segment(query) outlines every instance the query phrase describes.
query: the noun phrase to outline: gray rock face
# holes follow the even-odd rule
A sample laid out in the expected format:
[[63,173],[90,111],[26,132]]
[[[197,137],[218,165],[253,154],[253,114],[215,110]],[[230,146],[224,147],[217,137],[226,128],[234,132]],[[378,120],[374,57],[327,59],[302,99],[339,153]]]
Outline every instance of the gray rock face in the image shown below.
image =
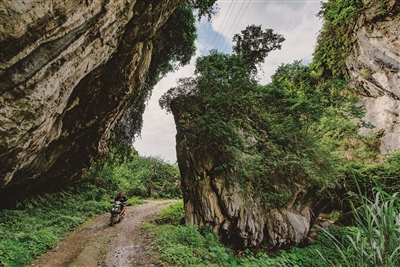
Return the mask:
[[[216,167],[219,166],[218,159],[214,152],[206,151],[192,146],[187,142],[179,123],[179,112],[174,111],[175,121],[177,125],[177,157],[182,179],[182,184],[185,212],[185,222],[201,226],[209,226],[223,241],[233,243],[240,248],[247,247],[255,247],[263,243],[275,248],[290,245],[295,245],[304,242],[307,237],[312,219],[312,213],[313,201],[310,195],[315,196],[315,188],[297,183],[288,188],[289,200],[284,208],[272,207],[263,203],[259,196],[259,190],[249,182],[244,185],[232,181],[230,174],[222,174],[215,171]],[[281,186],[278,182],[276,186]]]
[[16,1],[6,0],[0,2],[0,164],[0,188],[10,187],[18,185],[31,186],[31,181],[40,186],[48,187],[77,177],[87,169],[96,155],[106,152],[106,143],[113,134],[115,126],[126,109],[134,103],[143,87],[147,71],[149,67],[157,32],[178,5],[180,0],[147,1],[123,0],[108,1],[98,0],[80,1],[44,0]]
[[380,149],[381,153],[391,153],[400,147],[400,122],[399,118],[400,108],[400,25],[400,1],[388,1],[386,13],[380,16],[379,3],[368,0],[363,0],[365,4],[369,3],[369,7],[364,12],[362,16],[358,18],[354,32],[355,40],[351,55],[347,62],[348,72],[352,80],[352,87],[361,94],[360,105],[365,108],[366,114],[364,120],[371,123],[376,126],[372,131],[367,129],[361,129],[359,133],[364,134],[378,133],[381,137],[381,142]]

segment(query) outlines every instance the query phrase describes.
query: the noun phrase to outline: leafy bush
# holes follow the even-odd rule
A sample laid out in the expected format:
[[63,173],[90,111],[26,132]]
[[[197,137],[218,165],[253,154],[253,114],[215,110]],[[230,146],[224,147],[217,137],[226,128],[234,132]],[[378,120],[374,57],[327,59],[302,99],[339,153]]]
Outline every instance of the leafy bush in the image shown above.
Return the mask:
[[350,191],[358,192],[359,188],[364,195],[369,198],[373,198],[371,189],[375,187],[379,187],[389,194],[393,194],[400,191],[400,150],[388,156],[385,161],[371,164],[355,163],[347,163],[340,168],[340,171],[348,182]]
[[235,258],[230,250],[217,242],[218,238],[210,231],[204,236],[201,235],[197,227],[192,225],[180,226],[163,225],[156,228],[156,232],[158,236],[157,245],[162,254],[161,259],[168,263],[181,266],[238,266],[238,260]]
[[166,163],[159,157],[139,157],[136,151],[119,142],[114,142],[111,146],[109,154],[104,158],[99,160],[92,165],[84,179],[93,182],[100,187],[104,187],[110,190],[115,197],[120,191],[124,191],[128,198],[135,196],[145,198],[178,198],[182,196],[180,185],[180,174],[177,166]]
[[173,204],[164,209],[159,215],[160,220],[159,218],[158,222],[161,223],[165,223],[173,225],[178,225],[185,214],[184,213],[183,201],[179,201],[179,202]]

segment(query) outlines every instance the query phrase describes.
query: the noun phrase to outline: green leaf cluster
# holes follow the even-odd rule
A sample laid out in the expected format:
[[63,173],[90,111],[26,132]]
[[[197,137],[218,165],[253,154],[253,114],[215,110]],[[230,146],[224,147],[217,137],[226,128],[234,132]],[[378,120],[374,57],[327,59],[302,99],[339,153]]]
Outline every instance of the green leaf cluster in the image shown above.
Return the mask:
[[352,35],[355,24],[355,19],[363,9],[364,5],[362,0],[339,0],[335,1],[330,1],[322,3],[321,11],[317,15],[324,20],[324,23],[317,40],[317,46],[314,52],[314,57],[313,61],[314,67],[324,77],[334,77],[343,78],[347,77],[347,73],[345,63],[350,53],[350,49],[354,40],[353,39]]

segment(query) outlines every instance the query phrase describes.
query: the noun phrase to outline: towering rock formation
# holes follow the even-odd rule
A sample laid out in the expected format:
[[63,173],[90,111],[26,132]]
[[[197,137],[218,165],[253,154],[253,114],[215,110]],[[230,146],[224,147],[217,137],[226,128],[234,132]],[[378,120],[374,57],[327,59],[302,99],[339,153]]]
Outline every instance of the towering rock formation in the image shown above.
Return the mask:
[[88,168],[96,155],[107,152],[106,144],[112,135],[115,127],[125,110],[136,101],[142,89],[155,47],[155,41],[161,28],[178,5],[180,0],[148,0],[144,1],[126,0],[73,0],[69,1],[55,0],[34,0],[18,1],[6,0],[0,2],[0,182],[2,197],[11,196],[14,187],[21,191],[34,187],[50,187],[78,177]]
[[[185,221],[199,225],[205,225],[211,227],[222,239],[229,240],[244,247],[258,246],[262,241],[273,247],[298,244],[305,240],[310,229],[313,219],[322,209],[315,196],[317,189],[312,187],[305,181],[295,181],[289,184],[283,174],[274,180],[274,174],[262,178],[273,180],[275,188],[286,188],[287,195],[281,197],[286,201],[284,206],[277,207],[269,206],[258,197],[256,185],[251,184],[251,178],[241,184],[234,182],[229,173],[222,174],[216,170],[220,164],[218,152],[220,148],[216,147],[207,150],[201,149],[195,144],[190,144],[185,136],[186,129],[182,126],[185,114],[179,110],[172,108],[177,126],[177,151],[178,161],[181,172],[183,193],[185,201]],[[399,73],[400,67],[400,18],[399,14],[400,6],[399,1],[385,1],[387,6],[382,7],[382,3],[378,1],[364,0],[364,5],[368,8],[362,9],[362,15],[355,20],[353,35],[354,39],[351,54],[347,61],[348,72],[352,80],[351,85],[361,96],[360,104],[366,108],[366,119],[377,127],[373,130],[381,135],[381,153],[389,153],[400,148],[400,123],[399,119],[400,81]],[[241,160],[245,160],[250,155],[243,151]]]
[[357,92],[361,95],[360,101],[360,105],[364,107],[366,112],[365,120],[372,123],[376,127],[373,130],[365,129],[360,130],[362,134],[369,134],[374,133],[379,135],[381,141],[380,148],[381,153],[391,153],[400,147],[400,38],[400,1],[396,0],[384,1],[379,1],[363,0],[364,6],[367,7],[357,19],[353,33],[353,45],[352,52],[347,62],[348,72],[352,80],[352,85]]
[[[181,174],[185,213],[185,222],[201,226],[207,226],[213,229],[223,241],[235,244],[238,248],[259,246],[263,241],[271,247],[281,247],[299,244],[303,242],[307,236],[313,216],[311,207],[315,206],[315,195],[316,190],[313,186],[300,183],[291,184],[283,178],[276,181],[275,187],[285,187],[289,196],[282,196],[282,199],[289,199],[285,207],[275,207],[271,206],[259,197],[260,189],[249,182],[245,185],[233,182],[229,174],[218,173],[216,169],[219,165],[219,159],[214,153],[195,148],[189,144],[178,127],[177,140],[177,152],[178,162]],[[263,192],[267,195],[274,192]],[[244,151],[243,157],[247,156]],[[266,180],[272,177],[265,177]]]

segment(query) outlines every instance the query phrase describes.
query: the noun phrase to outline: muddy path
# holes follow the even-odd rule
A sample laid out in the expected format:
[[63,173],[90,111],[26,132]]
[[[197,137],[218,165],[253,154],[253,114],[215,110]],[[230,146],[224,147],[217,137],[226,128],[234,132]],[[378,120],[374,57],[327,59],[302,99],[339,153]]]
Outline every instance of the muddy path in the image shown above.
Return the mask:
[[126,208],[126,218],[120,223],[118,223],[113,226],[109,226],[109,214],[98,215],[88,220],[65,238],[56,248],[44,254],[37,260],[32,263],[31,266],[42,267],[88,267],[105,266],[110,267],[149,266],[161,266],[158,262],[158,252],[152,248],[154,237],[150,232],[142,228],[142,224],[156,219],[158,214],[169,205],[175,202],[174,200],[149,200],[144,204]]

